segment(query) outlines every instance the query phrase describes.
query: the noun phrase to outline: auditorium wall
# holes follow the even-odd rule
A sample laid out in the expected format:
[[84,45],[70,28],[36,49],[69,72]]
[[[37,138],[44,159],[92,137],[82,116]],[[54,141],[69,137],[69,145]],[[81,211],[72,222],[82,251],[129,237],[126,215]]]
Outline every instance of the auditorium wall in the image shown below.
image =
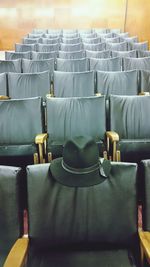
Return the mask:
[[36,0],[0,0],[0,50],[14,50],[14,43],[21,41],[21,37],[25,36],[29,32],[31,32],[33,28],[92,28],[96,27],[113,28],[121,28],[123,31],[125,25],[126,31],[129,31],[133,35],[138,35],[141,40],[150,40],[150,35],[149,30],[150,20],[149,16],[150,8],[149,0],[142,1],[140,0],[128,0],[127,16],[125,16],[126,4],[126,0],[40,0],[42,1]]

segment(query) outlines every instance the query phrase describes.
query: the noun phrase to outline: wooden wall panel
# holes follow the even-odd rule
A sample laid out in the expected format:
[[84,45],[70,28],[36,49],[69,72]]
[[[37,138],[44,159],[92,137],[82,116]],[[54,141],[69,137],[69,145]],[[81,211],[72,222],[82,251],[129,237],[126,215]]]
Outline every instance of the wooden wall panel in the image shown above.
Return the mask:
[[[24,36],[34,28],[81,28],[98,27],[119,28],[124,29],[125,9],[126,0],[40,0],[1,0],[0,3],[0,50],[14,50],[14,42],[20,42],[22,37]],[[149,29],[150,21],[149,17],[150,9],[150,0],[144,0],[144,2],[140,0],[128,0],[127,18],[126,25],[126,30],[130,32],[133,35],[138,35],[141,41],[146,40],[150,40],[150,33]]]

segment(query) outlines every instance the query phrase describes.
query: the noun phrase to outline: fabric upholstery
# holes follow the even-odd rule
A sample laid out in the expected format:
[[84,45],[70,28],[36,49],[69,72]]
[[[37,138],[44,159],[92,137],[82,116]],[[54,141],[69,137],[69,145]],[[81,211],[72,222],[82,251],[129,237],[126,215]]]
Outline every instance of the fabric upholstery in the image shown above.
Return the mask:
[[137,95],[138,93],[138,71],[134,70],[136,71],[113,72],[107,72],[97,71],[97,83],[96,81],[97,87],[97,92],[99,92],[102,94],[107,95],[107,96],[111,94],[114,95]]
[[121,42],[119,43],[106,43],[106,49],[114,51],[127,51],[128,49],[127,42]]
[[145,57],[143,58],[123,58],[123,69],[126,70],[132,70],[136,69],[141,70],[150,70],[150,57]]
[[87,72],[74,72],[76,73],[70,72],[63,72],[55,71],[54,74],[54,95],[57,97],[80,97],[93,96],[94,94],[94,72],[91,71]]
[[105,50],[106,46],[106,44],[105,43],[101,43],[93,44],[84,43],[84,49],[86,50],[97,51],[101,51]]
[[140,88],[141,86],[141,91],[148,92],[150,92],[150,70],[148,71],[141,70],[140,73],[140,79],[141,83]]
[[142,179],[142,183],[144,191],[143,198],[143,227],[145,231],[150,231],[150,196],[149,192],[150,188],[150,160],[148,159],[142,161],[140,167],[142,171],[141,177]]
[[109,38],[105,38],[105,42],[108,43],[120,43],[120,37],[113,37]]
[[101,57],[101,59],[97,58],[90,58],[90,70],[94,70],[97,71],[95,70],[104,71],[121,71],[121,58],[117,57],[115,58],[102,59]]
[[93,44],[97,44],[101,42],[101,38],[100,37],[96,37],[94,38],[82,38],[82,42],[84,43]]
[[89,71],[89,60],[87,58],[79,59],[63,59],[57,58],[56,64],[56,68],[58,71],[73,72],[80,72]]
[[54,71],[54,59],[50,59],[38,60],[34,60],[22,59],[22,69],[24,73],[32,73],[48,71],[49,73],[53,73]]
[[81,42],[81,38],[79,37],[75,37],[77,38],[62,38],[62,43],[67,44],[77,44]]
[[21,71],[21,60],[19,59],[15,59],[17,60],[0,60],[0,73],[9,72],[15,72],[20,73]]
[[40,96],[44,98],[46,97],[46,94],[50,93],[50,77],[49,72],[45,71],[46,72],[28,73],[15,73],[17,74],[9,73],[8,76],[8,86],[9,96],[12,98],[20,99],[23,98],[28,98],[38,96]]
[[85,51],[84,50],[80,50],[80,51],[71,52],[59,51],[59,58],[66,59],[78,59],[85,58]]
[[112,57],[123,57],[121,58],[126,57],[131,57],[136,58],[137,56],[137,54],[136,50],[132,50],[130,51],[112,51]]
[[146,42],[139,42],[135,43],[134,41],[134,43],[130,43],[129,45],[129,49],[134,50],[134,49],[137,50],[148,50],[148,41],[144,41]]
[[23,44],[35,44],[39,42],[40,38],[23,38],[22,42],[23,40]]
[[24,44],[16,43],[15,46],[15,52],[24,52],[35,51],[36,49],[36,44]]
[[141,57],[150,57],[150,51],[149,50],[143,51],[145,50],[139,50],[137,51],[139,59]]
[[40,52],[45,52],[58,51],[59,49],[59,44],[37,44],[37,51]]
[[139,37],[135,36],[128,37],[130,36],[124,38],[123,37],[124,41],[128,42],[129,47],[131,48],[133,46],[131,45],[130,47],[130,42],[131,43],[138,43],[138,38]]
[[59,44],[60,42],[60,38],[55,38],[51,39],[47,38],[41,38],[40,41],[40,43],[47,44]]
[[31,54],[32,61],[33,60],[42,60],[54,58],[55,60],[57,56],[57,52],[56,51],[46,52],[37,52],[33,51]]
[[[88,187],[70,187],[59,184],[51,175],[49,164],[28,166],[27,171],[28,202],[29,214],[29,235],[31,244],[28,259],[28,266],[39,266],[46,267],[51,262],[54,267],[67,266],[71,266],[75,267],[80,266],[102,266],[106,267],[111,266],[117,267],[126,266],[137,266],[132,253],[132,246],[136,240],[137,230],[136,175],[137,168],[136,164],[118,163],[112,163],[112,167],[110,175],[100,184]],[[118,216],[118,209],[120,215],[119,220],[115,220]],[[113,224],[113,231],[110,229]],[[120,205],[125,208],[120,209]]]
[[30,38],[39,38],[43,36],[43,34],[41,33],[29,33],[27,37]]
[[23,232],[23,228],[22,213],[20,202],[20,195],[21,173],[21,169],[16,167],[0,166],[0,266],[3,266],[3,264],[12,246],[18,238],[22,236]]
[[37,97],[37,98],[24,99],[18,100],[4,100],[6,101],[1,100],[0,103],[0,129],[1,127],[0,136],[0,141],[1,145],[6,144],[14,145],[25,144],[29,144],[34,142],[34,139],[36,135],[42,131],[42,125],[41,98]]
[[62,145],[69,138],[76,137],[74,136],[88,135],[94,138],[98,143],[100,140],[104,140],[105,136],[106,126],[105,101],[105,97],[104,96],[100,97],[89,97],[81,98],[83,97],[69,98],[47,98],[47,130],[49,135],[48,142],[48,147],[52,150],[51,144],[56,145]]
[[8,95],[7,88],[7,80],[6,73],[0,73],[0,95],[4,95],[7,96]]
[[100,51],[96,51],[86,50],[86,57],[89,58],[110,58],[111,56],[111,51],[109,50]]
[[60,50],[63,51],[67,51],[65,52],[69,51],[67,52],[75,51],[79,51],[83,49],[83,44],[82,43],[72,44],[61,43],[60,46]]
[[97,37],[97,34],[94,32],[90,32],[92,33],[80,33],[80,36],[83,38],[93,38]]
[[5,60],[13,60],[23,58],[30,59],[31,53],[29,52],[15,52],[5,51]]

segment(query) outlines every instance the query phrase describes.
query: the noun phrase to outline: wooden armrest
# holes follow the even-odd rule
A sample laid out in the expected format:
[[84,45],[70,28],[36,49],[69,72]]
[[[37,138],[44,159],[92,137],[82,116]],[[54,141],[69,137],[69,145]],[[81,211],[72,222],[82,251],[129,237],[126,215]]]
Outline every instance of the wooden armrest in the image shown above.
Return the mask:
[[2,95],[0,95],[0,100],[6,100],[10,99],[10,97]]
[[97,96],[101,96],[103,94],[99,93],[94,94]]
[[18,239],[13,246],[8,255],[4,264],[4,267],[19,267],[23,266],[24,261],[26,256],[29,243],[29,239],[27,237],[23,237],[23,238]]
[[54,97],[54,94],[50,93],[52,94],[48,94],[47,93],[46,98],[50,98]]
[[107,130],[106,135],[112,142],[116,142],[119,141],[119,136],[116,132],[112,131],[108,131]]
[[140,242],[142,250],[142,254],[144,254],[148,262],[150,263],[150,232],[139,231],[139,234]]
[[43,144],[47,138],[48,136],[48,134],[46,133],[41,133],[43,134],[38,134],[35,138],[35,143],[38,144]]
[[150,95],[150,93],[145,91],[146,92],[142,91],[144,92],[140,92],[139,95],[146,95],[144,96]]

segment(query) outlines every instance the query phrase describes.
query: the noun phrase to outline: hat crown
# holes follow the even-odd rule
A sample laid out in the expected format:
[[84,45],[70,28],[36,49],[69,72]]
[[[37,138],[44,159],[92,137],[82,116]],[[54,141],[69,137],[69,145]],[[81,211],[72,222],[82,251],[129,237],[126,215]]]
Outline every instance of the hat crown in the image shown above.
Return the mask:
[[67,141],[64,147],[63,154],[63,160],[65,164],[72,168],[80,169],[84,168],[88,168],[98,163],[99,161],[99,153],[97,145],[94,140],[90,137],[84,137],[80,136],[73,139]]

